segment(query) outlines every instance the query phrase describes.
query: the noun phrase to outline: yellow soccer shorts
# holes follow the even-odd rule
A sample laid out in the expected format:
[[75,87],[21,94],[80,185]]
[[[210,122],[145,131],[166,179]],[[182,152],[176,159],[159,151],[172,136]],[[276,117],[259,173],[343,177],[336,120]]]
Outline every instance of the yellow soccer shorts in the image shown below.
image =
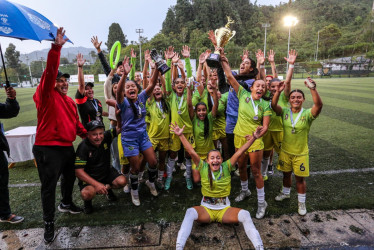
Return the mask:
[[[181,146],[181,142],[179,136],[175,135],[176,134],[171,134],[170,140],[169,149],[174,152],[178,152],[180,150]],[[192,146],[194,149],[195,147],[195,142],[194,138],[193,133],[184,133],[184,135],[187,140]]]
[[165,139],[158,139],[150,138],[151,144],[152,142],[153,148],[154,150],[158,149],[160,151],[168,151],[169,149],[169,138]]
[[216,210],[210,209],[204,206],[202,206],[207,212],[208,213],[210,217],[210,221],[213,222],[217,222],[222,223],[222,219],[225,213],[225,212],[231,207],[229,206],[225,208],[220,210]]
[[281,151],[278,162],[277,169],[283,172],[289,172],[293,171],[293,172],[296,176],[303,177],[308,177],[309,175],[309,155],[295,155],[289,154],[283,151]]
[[128,159],[124,155],[124,154],[121,138],[121,134],[119,134],[118,137],[118,148],[120,163],[122,165],[128,165],[129,163]]
[[267,131],[267,133],[263,136],[264,150],[265,151],[270,151],[274,148],[277,153],[280,154],[281,144],[281,143],[283,139],[283,131]]
[[[246,152],[247,153],[255,152],[256,151],[263,150],[264,148],[264,146],[262,138],[260,138],[254,141],[254,142]],[[247,141],[245,137],[239,136],[235,134],[234,137],[234,144],[236,149],[238,149],[242,147]]]
[[219,129],[217,130],[213,130],[212,135],[212,140],[215,141],[221,139],[226,138],[226,134],[225,129]]

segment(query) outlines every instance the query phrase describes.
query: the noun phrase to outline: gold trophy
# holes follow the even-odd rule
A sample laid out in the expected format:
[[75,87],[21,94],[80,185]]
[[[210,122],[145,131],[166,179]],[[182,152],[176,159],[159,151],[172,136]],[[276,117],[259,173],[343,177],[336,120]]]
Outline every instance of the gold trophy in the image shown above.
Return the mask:
[[[226,25],[225,26],[215,30],[215,36],[217,44],[217,48],[222,47],[224,47],[228,42],[236,33],[236,31],[232,31],[230,28],[231,23],[232,24],[236,22],[233,20],[228,16],[227,17],[228,21]],[[214,68],[219,68],[220,66],[220,52],[216,49],[215,52],[209,55],[209,56],[206,61],[207,61],[208,66]]]

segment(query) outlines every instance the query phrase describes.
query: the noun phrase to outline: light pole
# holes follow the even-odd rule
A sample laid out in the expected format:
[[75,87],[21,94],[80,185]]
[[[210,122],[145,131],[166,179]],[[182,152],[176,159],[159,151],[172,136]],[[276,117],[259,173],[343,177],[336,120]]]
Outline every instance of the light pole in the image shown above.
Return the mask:
[[263,26],[261,27],[265,28],[265,32],[264,45],[264,56],[266,53],[266,43],[267,39],[266,41],[267,35],[267,28],[271,27],[270,26],[270,24],[269,23],[265,23],[261,25]]
[[319,60],[318,59],[318,54],[319,40],[319,35],[320,31],[319,29],[317,39],[316,52],[315,61]]
[[142,58],[141,43],[141,36],[140,34],[142,33],[145,31],[142,29],[136,29],[136,33],[138,33],[139,35],[139,40],[140,50],[140,56],[139,54],[140,62],[140,68],[142,72]]
[[[284,23],[286,27],[289,27],[289,31],[288,44],[287,57],[286,55],[287,59],[289,54],[290,41],[290,37],[291,27],[295,26],[298,22],[298,19],[296,17],[290,16],[286,16],[284,19]],[[288,70],[288,61],[287,63],[287,72]]]
[[39,58],[41,59],[42,73],[42,75],[44,71],[43,60],[44,58],[43,57]]
[[30,77],[30,81],[31,87],[33,87],[33,83],[31,69],[28,56],[26,54],[26,60],[28,65]]

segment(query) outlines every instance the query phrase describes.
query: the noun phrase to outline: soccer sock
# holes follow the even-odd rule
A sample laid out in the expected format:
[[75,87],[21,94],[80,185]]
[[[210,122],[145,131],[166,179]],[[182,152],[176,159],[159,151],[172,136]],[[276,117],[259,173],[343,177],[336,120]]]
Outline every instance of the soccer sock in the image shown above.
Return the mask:
[[175,163],[175,159],[173,159],[169,157],[168,159],[167,168],[167,175],[168,177],[172,177],[173,170]]
[[149,168],[148,171],[149,178],[149,182],[154,183],[155,180],[157,175],[157,170],[158,172],[157,168],[151,169],[153,168]]
[[131,189],[133,190],[137,190],[138,188],[138,175],[135,175],[130,173],[130,179]]
[[291,188],[283,187],[283,192],[282,190],[283,194],[290,195]]
[[258,203],[264,203],[265,201],[265,194],[264,187],[259,189],[257,187],[257,193]]
[[305,203],[306,199],[306,194],[302,194],[298,193],[298,202]]
[[270,157],[266,157],[268,158],[263,158],[261,164],[261,170],[262,176],[266,176],[267,174],[267,173],[269,162]]
[[239,211],[238,216],[238,221],[242,223],[246,234],[252,243],[255,249],[263,249],[263,243],[262,241],[259,233],[252,221],[250,214],[247,210],[242,209],[242,210]]
[[191,159],[186,158],[186,178],[191,178],[192,170],[192,163]]
[[158,174],[158,180],[160,180],[161,181],[164,175],[164,171],[160,171],[159,169]]
[[138,174],[139,181],[143,179],[143,177],[144,171],[140,171]]
[[181,227],[178,233],[176,244],[176,249],[183,249],[186,242],[192,230],[193,224],[194,221],[198,219],[198,215],[197,211],[193,208],[188,208],[185,215],[184,219],[181,225]]
[[242,191],[247,191],[248,189],[248,180],[244,181],[241,181],[241,187]]

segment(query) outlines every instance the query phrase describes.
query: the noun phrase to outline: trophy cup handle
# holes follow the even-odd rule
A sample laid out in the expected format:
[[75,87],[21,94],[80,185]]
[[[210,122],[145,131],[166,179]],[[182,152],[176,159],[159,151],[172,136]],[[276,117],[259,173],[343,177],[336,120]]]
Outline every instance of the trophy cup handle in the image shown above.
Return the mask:
[[232,34],[230,38],[228,39],[230,40],[235,36],[236,32],[237,31],[232,31],[231,34]]
[[219,30],[219,29],[216,29],[214,33],[217,38],[217,34]]

